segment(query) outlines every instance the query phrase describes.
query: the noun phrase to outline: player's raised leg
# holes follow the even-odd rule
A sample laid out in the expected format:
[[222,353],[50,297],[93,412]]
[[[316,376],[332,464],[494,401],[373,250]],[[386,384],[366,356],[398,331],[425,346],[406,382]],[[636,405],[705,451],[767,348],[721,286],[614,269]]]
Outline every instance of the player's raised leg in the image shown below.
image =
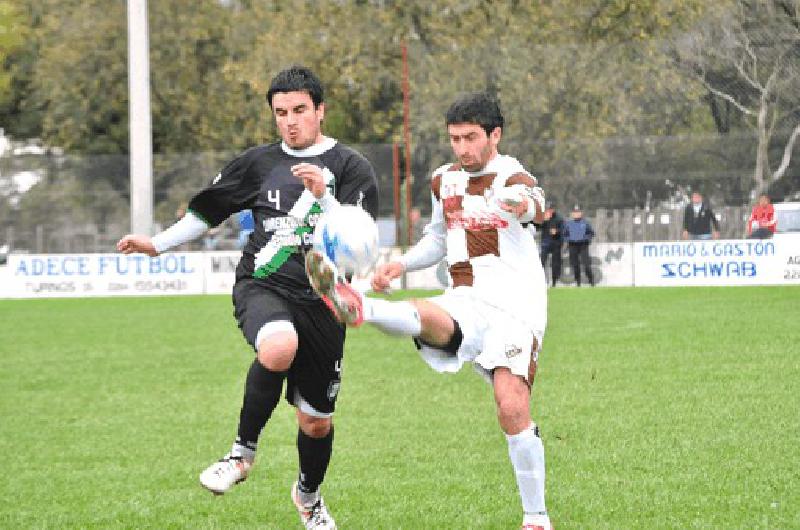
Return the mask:
[[402,301],[389,301],[365,297],[337,274],[335,265],[320,252],[310,251],[306,258],[306,270],[312,286],[323,298],[338,320],[349,326],[357,326],[364,322],[368,322],[391,334],[418,337],[433,344],[446,344],[454,329],[453,321],[445,311],[434,304],[424,300]]
[[545,504],[545,470],[544,449],[536,425],[530,420],[530,386],[523,377],[512,373],[508,368],[500,367],[493,372],[493,385],[499,423],[507,438],[510,459],[514,470],[523,507],[523,530],[551,530],[552,526],[548,517]]
[[312,287],[336,316],[338,320],[347,325],[355,327],[360,325],[363,321],[362,302],[360,294],[346,281],[341,278],[335,265],[322,252],[311,250],[306,255],[305,264],[306,272]]

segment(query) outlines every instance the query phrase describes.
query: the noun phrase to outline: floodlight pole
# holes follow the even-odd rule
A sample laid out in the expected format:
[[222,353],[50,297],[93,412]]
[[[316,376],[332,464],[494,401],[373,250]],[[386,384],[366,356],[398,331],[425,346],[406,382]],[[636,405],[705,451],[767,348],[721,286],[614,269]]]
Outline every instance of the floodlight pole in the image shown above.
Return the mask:
[[127,0],[128,34],[128,76],[129,98],[129,140],[130,162],[130,209],[132,233],[152,235],[153,215],[152,137],[151,122],[149,49],[147,10],[147,0]]
[[403,40],[401,45],[402,61],[402,81],[403,103],[403,130],[405,157],[405,189],[406,193],[405,210],[406,227],[405,244],[410,247],[412,244],[412,229],[410,215],[412,203],[413,179],[413,174],[411,168],[411,147],[410,124],[410,92],[408,58],[408,52],[405,40]]

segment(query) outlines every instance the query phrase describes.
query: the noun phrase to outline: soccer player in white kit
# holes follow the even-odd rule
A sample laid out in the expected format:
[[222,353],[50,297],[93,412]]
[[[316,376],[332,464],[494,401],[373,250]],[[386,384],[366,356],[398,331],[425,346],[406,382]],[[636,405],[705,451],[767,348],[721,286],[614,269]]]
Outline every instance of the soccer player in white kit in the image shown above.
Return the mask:
[[510,459],[514,469],[523,508],[523,530],[552,530],[545,504],[545,470],[543,445],[530,414],[531,388],[544,335],[547,315],[546,282],[533,235],[525,226],[543,221],[544,195],[534,179],[515,158],[497,153],[504,122],[498,103],[485,93],[465,95],[453,103],[445,115],[448,133],[457,162],[437,168],[432,177],[432,217],[421,240],[397,261],[378,266],[371,281],[373,290],[386,291],[391,281],[405,272],[427,268],[446,258],[453,284],[440,297],[396,302],[365,297],[346,282],[321,252],[307,253],[306,268],[312,285],[340,320],[353,327],[367,321],[388,333],[412,336],[426,362],[438,372],[456,372],[468,361],[493,385],[499,424],[507,438]]

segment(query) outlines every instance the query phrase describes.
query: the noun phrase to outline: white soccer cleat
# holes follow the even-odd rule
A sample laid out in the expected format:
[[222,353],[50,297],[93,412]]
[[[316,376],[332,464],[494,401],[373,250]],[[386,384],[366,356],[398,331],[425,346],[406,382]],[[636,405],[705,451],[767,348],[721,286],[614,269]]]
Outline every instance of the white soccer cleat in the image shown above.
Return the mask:
[[305,506],[300,502],[297,490],[297,481],[292,485],[291,494],[292,500],[298,511],[301,521],[307,530],[336,530],[336,525],[326,506],[321,496],[318,498],[317,502],[310,506]]
[[305,262],[306,272],[312,287],[322,299],[339,321],[349,326],[356,327],[363,323],[363,295],[356,290],[345,280],[339,276],[336,266],[324,255],[320,252],[313,250],[307,252]]
[[232,486],[246,480],[253,463],[241,457],[228,453],[221,459],[207,468],[199,477],[201,485],[216,495],[221,495],[228,491]]

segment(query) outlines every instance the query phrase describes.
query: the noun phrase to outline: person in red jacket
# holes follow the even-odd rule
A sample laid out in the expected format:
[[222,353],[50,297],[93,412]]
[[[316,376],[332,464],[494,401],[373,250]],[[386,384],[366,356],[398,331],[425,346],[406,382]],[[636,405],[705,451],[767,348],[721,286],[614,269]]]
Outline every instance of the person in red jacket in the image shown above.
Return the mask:
[[776,229],[776,221],[774,213],[774,208],[768,195],[764,193],[759,196],[757,205],[752,210],[747,226],[748,238],[759,239],[767,239],[772,237]]

